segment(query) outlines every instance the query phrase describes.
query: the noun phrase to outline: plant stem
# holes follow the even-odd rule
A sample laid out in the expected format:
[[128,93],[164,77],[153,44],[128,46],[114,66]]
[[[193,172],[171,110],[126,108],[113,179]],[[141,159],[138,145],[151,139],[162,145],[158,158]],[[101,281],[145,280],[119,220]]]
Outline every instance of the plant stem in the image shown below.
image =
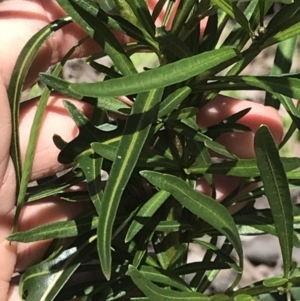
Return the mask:
[[275,292],[282,292],[287,287],[299,287],[300,285],[300,277],[296,277],[291,279],[283,286],[285,287],[277,286],[267,287],[262,284],[262,282],[258,282],[256,285],[243,288],[240,289],[235,291],[231,291],[226,293],[222,293],[211,296],[210,300],[213,301],[223,301],[232,300],[237,296],[243,294],[254,296],[256,296],[268,293]]

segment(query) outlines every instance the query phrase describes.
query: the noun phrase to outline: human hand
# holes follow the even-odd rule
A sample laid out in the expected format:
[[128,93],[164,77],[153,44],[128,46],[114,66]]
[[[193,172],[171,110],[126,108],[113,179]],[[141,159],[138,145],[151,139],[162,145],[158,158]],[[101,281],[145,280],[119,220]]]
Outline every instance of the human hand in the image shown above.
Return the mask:
[[[19,300],[17,286],[9,285],[14,272],[22,270],[33,263],[39,261],[50,241],[45,241],[32,244],[10,243],[5,239],[11,232],[15,210],[16,192],[16,182],[14,168],[9,154],[11,137],[11,118],[7,90],[14,65],[22,48],[35,33],[50,22],[65,14],[55,1],[39,1],[35,0],[29,1],[16,0],[0,3],[0,10],[1,54],[0,81],[1,108],[0,113],[2,147],[0,151],[0,197],[1,201],[0,212],[0,300]],[[78,130],[74,123],[65,110],[62,104],[62,99],[58,94],[54,94],[50,97],[40,133],[32,171],[31,180],[36,180],[55,173],[65,168],[57,162],[58,149],[53,145],[52,136],[56,133],[68,141],[76,137]],[[36,79],[39,72],[46,71],[48,67],[58,62],[78,40],[82,39],[86,35],[76,24],[69,24],[61,30],[55,33],[42,48],[30,72],[25,84],[28,88]],[[24,206],[20,216],[18,230],[22,231],[36,226],[45,223],[72,218],[83,210],[82,205],[76,206],[66,202],[61,202],[57,199],[52,197]],[[27,146],[30,129],[37,105],[38,99],[21,104],[20,114],[20,139],[22,159],[24,159]],[[96,50],[94,42],[89,41],[75,51],[74,57],[85,56]],[[74,102],[88,116],[92,108],[85,104]]]
[[[15,202],[16,184],[14,168],[9,153],[11,137],[11,119],[7,93],[7,89],[15,62],[22,48],[32,35],[48,23],[64,15],[64,13],[55,1],[31,0],[17,0],[0,3],[0,37],[1,43],[0,56],[1,60],[0,71],[0,91],[1,107],[0,114],[2,145],[0,152],[0,255],[0,300],[8,300],[13,301],[20,300],[16,284],[11,286],[11,280],[15,271],[21,271],[32,264],[40,260],[50,241],[27,244],[17,243],[9,244],[6,238],[11,232],[15,208]],[[35,156],[31,180],[36,180],[63,170],[65,167],[57,162],[58,149],[53,145],[52,138],[53,134],[57,134],[67,141],[72,140],[77,134],[77,128],[62,106],[62,97],[54,93],[50,98],[40,133]],[[224,110],[224,104],[219,96],[199,113],[199,122],[201,126],[206,127],[212,118],[204,118],[216,111],[219,118],[212,117],[216,123],[248,106],[254,108],[247,115],[247,121],[240,121],[249,126],[255,131],[258,118],[270,127],[273,134],[281,141],[282,131],[282,125],[277,111],[256,104],[245,102],[238,102],[242,107],[237,108],[235,101],[228,100],[225,105],[227,110]],[[62,202],[52,197],[34,203],[25,205],[20,216],[18,230],[23,231],[41,224],[59,220],[70,219],[83,210],[82,205]],[[39,72],[44,71],[51,65],[57,63],[76,42],[86,35],[76,24],[70,24],[54,34],[43,47],[36,60],[26,81],[26,86],[30,86],[36,79]],[[27,146],[30,128],[38,101],[38,99],[21,104],[20,115],[20,135],[21,151],[23,160]],[[235,147],[246,143],[253,146],[253,134],[242,137],[237,137],[235,141],[225,138],[222,142],[233,152],[241,151]],[[76,50],[73,57],[83,57],[94,51],[96,46],[91,41],[84,44]],[[92,109],[87,105],[79,102],[74,103],[88,116]],[[253,156],[252,148],[241,147],[242,152],[241,157]],[[232,188],[222,182],[218,185],[217,190]],[[149,6],[153,5],[154,1],[149,1]],[[266,114],[269,118],[265,119]],[[269,111],[265,114],[265,110]]]

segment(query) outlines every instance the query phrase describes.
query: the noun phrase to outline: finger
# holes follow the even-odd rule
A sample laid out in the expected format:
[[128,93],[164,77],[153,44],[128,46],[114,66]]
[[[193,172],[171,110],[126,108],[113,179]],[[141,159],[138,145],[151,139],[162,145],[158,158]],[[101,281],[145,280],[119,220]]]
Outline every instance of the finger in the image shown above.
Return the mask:
[[241,158],[255,158],[254,143],[254,135],[258,128],[263,124],[268,126],[278,146],[281,141],[283,136],[283,124],[278,111],[271,107],[253,102],[243,100],[243,101],[222,95],[218,95],[212,100],[207,103],[199,112],[197,116],[197,122],[200,128],[205,128],[219,123],[226,119],[232,115],[241,111],[247,108],[252,108],[247,114],[237,121],[239,123],[249,127],[252,132],[238,132],[221,134],[217,139],[217,141],[225,146],[230,151]]
[[[57,94],[55,93],[50,96],[43,119],[39,133],[37,145],[32,169],[31,180],[39,179],[65,169],[64,165],[60,164],[57,160],[58,155],[60,151],[54,144],[53,139],[54,134],[61,136],[61,138],[68,142],[72,140],[77,136],[79,132],[78,128],[64,106],[62,100],[65,99],[72,100]],[[36,99],[22,104],[20,114],[20,128],[19,126],[20,136],[21,153],[23,161],[24,161],[26,151],[29,139],[30,131],[39,100]],[[76,107],[83,112],[86,116],[90,116],[92,111],[92,106],[79,101],[71,100]]]
[[7,299],[3,299],[3,300],[12,301],[21,301],[21,298],[19,292],[19,286],[15,285],[12,285],[9,290],[7,297]]

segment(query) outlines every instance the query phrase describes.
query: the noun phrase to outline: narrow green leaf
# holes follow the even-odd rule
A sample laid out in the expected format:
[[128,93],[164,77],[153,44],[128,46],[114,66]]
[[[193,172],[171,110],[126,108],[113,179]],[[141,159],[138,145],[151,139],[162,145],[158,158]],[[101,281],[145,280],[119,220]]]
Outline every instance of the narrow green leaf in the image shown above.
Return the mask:
[[73,220],[56,222],[49,224],[42,225],[26,231],[14,233],[7,237],[7,240],[11,241],[24,242],[31,242],[48,239],[68,238],[77,236],[84,233],[96,228],[98,223],[98,217],[78,217]]
[[242,273],[242,271],[241,269],[231,257],[224,251],[217,246],[208,242],[202,240],[196,239],[198,240],[194,240],[193,242],[211,251],[216,254],[219,259],[217,260],[226,263],[230,267],[236,271],[238,273]]
[[[204,271],[197,271],[191,280],[190,285],[194,290],[199,291],[200,291],[199,289],[202,285],[203,281],[202,280],[204,276],[207,273]],[[213,258],[214,253],[213,252],[212,250],[208,249],[205,253],[202,259],[202,262],[210,262]],[[218,241],[218,236],[211,236],[209,239],[209,243],[212,245],[216,246],[216,245]],[[193,242],[197,243],[197,239]]]
[[[241,226],[238,226],[238,230],[240,235],[251,235],[270,234],[276,236],[277,236],[277,232],[274,224],[272,220],[272,219],[261,216],[246,215],[242,215],[240,216],[236,216],[234,219],[236,223]],[[297,247],[298,249],[300,246],[300,239],[296,231],[293,231],[293,246]],[[297,228],[298,228],[297,224],[295,222],[293,226],[295,230]]]
[[196,116],[199,111],[199,109],[195,107],[185,107],[185,108],[172,112],[168,118],[170,120],[178,120],[187,119]]
[[18,132],[19,126],[19,114],[20,100],[24,82],[30,67],[32,64],[40,48],[47,39],[56,31],[68,24],[72,21],[70,17],[64,17],[47,25],[31,38],[24,47],[21,52],[18,58],[13,71],[8,89],[8,94],[12,117],[12,132],[11,155],[16,171],[17,181],[17,185],[20,185],[22,170],[19,141],[19,136]]
[[190,95],[191,91],[192,91],[190,87],[185,86],[178,89],[172,93],[170,94],[161,102],[158,115],[159,118],[163,117],[169,114],[175,109],[176,109],[178,105]]
[[264,2],[279,3],[290,4],[294,2],[296,0],[229,0],[232,2],[238,2],[236,1],[245,2],[255,1]]
[[80,100],[83,98],[81,94],[75,92],[69,88],[69,83],[59,77],[48,77],[47,74],[41,73],[39,75],[41,81],[46,85],[50,87],[56,91],[64,95]]
[[284,277],[280,276],[276,276],[271,278],[263,280],[263,285],[267,287],[281,286],[288,282],[288,281],[289,280]]
[[129,115],[130,111],[131,111],[131,107],[123,102],[113,97],[99,97],[97,100],[97,106],[98,108],[106,110],[110,112],[114,112],[123,115]]
[[[189,16],[194,10],[195,1],[190,0],[186,0],[188,1],[181,2],[177,10],[172,23],[172,26],[171,30],[172,34],[173,34],[182,38],[180,35],[180,32],[185,26]],[[174,2],[172,4],[172,2],[168,5],[170,5],[170,10],[173,8]]]
[[[281,24],[278,28],[278,29],[277,33],[273,34],[267,39],[266,40],[261,47],[264,49],[270,46],[297,36],[299,36],[300,32],[300,22],[299,24],[300,18],[300,14],[298,13],[288,18],[283,22]],[[268,32],[268,26],[267,28],[267,34]]]
[[118,142],[118,138],[120,134],[121,129],[118,128],[113,131],[109,131],[109,132],[101,130],[101,127],[97,128],[75,105],[68,101],[64,101],[63,103],[71,116],[78,127],[79,131],[79,135],[66,145],[59,154],[58,158],[59,162],[66,164],[72,163],[76,157],[82,152],[90,148],[91,143],[96,141],[103,142],[103,140],[108,140]]
[[101,216],[98,227],[98,251],[103,273],[108,280],[111,272],[111,247],[112,229],[119,203],[126,185],[134,168],[146,140],[152,124],[157,117],[159,107],[159,103],[162,97],[163,91],[161,88],[160,90],[153,90],[145,93],[139,94],[133,106],[131,115],[128,117],[123,134],[118,147],[116,160],[113,163],[109,178],[104,191],[103,200],[101,204]]
[[[14,69],[9,87],[8,92],[12,115],[12,131],[11,154],[12,159],[15,166],[17,181],[17,202],[16,212],[14,218],[13,233],[19,217],[20,211],[25,201],[27,188],[30,178],[38,136],[44,113],[51,90],[46,87],[42,94],[35,114],[32,127],[30,131],[28,147],[27,146],[24,164],[22,170],[20,170],[21,166],[19,144],[19,135],[18,131],[19,123],[19,116],[20,98],[26,75],[39,49],[49,36],[54,32],[70,22],[70,18],[65,18],[51,23],[51,24],[45,27],[30,40],[25,46],[20,54]],[[61,71],[63,62],[57,66],[53,72],[53,75],[57,76]],[[76,46],[72,47],[70,51],[66,54],[65,59],[69,57],[81,42],[79,42]]]
[[274,35],[274,33],[278,32],[287,27],[285,25],[281,25],[290,20],[290,18],[297,14],[298,14],[300,7],[300,3],[297,1],[293,1],[295,2],[290,5],[286,5],[282,6],[280,10],[276,13],[270,21],[267,26],[267,34],[270,36]]
[[[297,47],[297,43],[298,37],[294,37],[278,44],[274,60],[274,64],[271,70],[270,74],[274,75],[277,74],[284,74],[290,72],[290,71],[292,64],[295,51]],[[274,96],[267,92],[265,100],[265,105],[273,106],[274,108],[279,109],[279,105],[280,105],[279,101]]]
[[[180,170],[180,167],[179,167],[177,162],[158,155],[151,155],[144,154],[142,153],[139,158],[136,164],[136,166],[145,168],[161,170]],[[118,149],[117,145],[112,145],[104,143],[100,143],[94,142],[96,143],[91,143],[91,147],[93,148],[96,153],[102,156],[106,159],[111,161],[115,161],[117,157],[117,151]]]
[[36,300],[43,301],[54,301],[57,296],[66,283],[86,258],[95,248],[95,243],[96,235],[79,247],[72,247],[64,251],[55,258],[46,260],[38,264],[28,268],[24,274],[22,274],[20,282],[20,289],[21,295],[26,296],[26,301]]
[[[260,174],[259,168],[258,168],[256,159],[240,159],[233,161],[227,161],[219,163],[214,163],[205,165],[203,164],[199,166],[193,166],[189,168],[185,169],[187,174],[196,174],[198,175],[207,173],[212,174],[224,174],[232,176],[245,177],[258,177]],[[289,172],[300,167],[300,158],[294,157],[290,158],[281,158],[285,172]]]
[[227,0],[211,0],[212,3],[217,6],[225,12],[233,19],[235,19],[235,16],[234,11],[232,5],[233,1]]
[[36,186],[30,187],[27,188],[27,202],[33,201],[61,193],[71,186],[81,183],[83,181],[83,177],[76,176],[73,172],[74,171],[70,171],[65,174],[59,177],[55,177],[53,178],[49,181],[43,183]]
[[194,190],[184,181],[174,176],[150,171],[141,171],[140,174],[148,180],[152,184],[161,189],[163,189],[171,193],[182,205],[216,229],[228,238],[238,253],[241,267],[243,266],[243,252],[239,235],[233,219],[224,206],[216,202],[214,199],[207,196]]
[[138,212],[135,218],[131,224],[128,230],[126,235],[125,242],[128,242],[133,239],[136,234],[140,231],[147,222],[151,216],[153,216],[155,213],[162,205],[168,198],[171,194],[163,190],[161,190],[158,192],[149,199],[141,208]]
[[219,85],[215,85],[215,83],[209,84],[205,87],[195,87],[194,91],[200,92],[201,91],[222,90],[248,90],[251,86],[268,92],[272,94],[276,93],[284,95],[293,98],[300,99],[300,79],[296,78],[298,74],[292,76],[291,74],[276,76],[235,76],[217,77],[215,78],[223,82]]
[[236,158],[236,156],[228,151],[223,145],[215,141],[204,140],[204,145],[210,149],[211,150],[219,154],[225,156],[223,157],[232,158]]
[[133,266],[129,266],[127,274],[131,277],[132,280],[136,285],[146,296],[150,298],[150,300],[161,301],[210,301],[209,297],[199,293],[193,292],[180,292],[168,289],[164,289],[154,284]]
[[97,17],[99,12],[99,8],[95,2],[87,0],[86,1],[78,0],[56,0],[68,14],[95,40],[104,50],[110,57],[114,63],[117,69],[124,75],[128,75],[133,74],[137,72],[133,64],[127,55],[122,46],[117,39],[113,34],[101,20]]
[[293,101],[294,100],[290,98],[280,94],[274,93],[274,97],[277,98],[287,111],[290,115],[293,120],[297,126],[299,128],[300,128],[300,124],[299,126],[300,120],[300,114]]
[[101,197],[103,193],[101,183],[101,171],[103,160],[103,158],[97,154],[91,149],[81,153],[81,154],[75,158],[74,165],[73,169],[76,170],[78,168],[82,170],[85,176],[87,182],[89,194],[99,216],[101,213],[100,209],[101,203]]
[[163,221],[159,222],[155,229],[156,231],[161,232],[174,232],[188,230],[192,230],[193,228],[193,227],[190,223],[184,222],[180,222],[175,220],[173,221]]
[[112,0],[99,0],[98,3],[99,7],[104,11],[109,14],[113,14],[116,13],[117,15],[117,8],[115,2]]
[[251,295],[245,294],[240,294],[234,298],[234,301],[256,301],[257,299],[252,297]]
[[208,262],[194,262],[185,264],[171,271],[174,273],[180,275],[194,274],[195,273],[202,270],[203,271],[209,271],[217,269],[230,269],[230,266],[225,262],[219,262],[212,261]]
[[171,126],[172,130],[192,139],[195,141],[199,142],[203,142],[207,148],[208,147],[211,150],[215,151],[217,153],[229,158],[235,159],[237,157],[236,156],[230,153],[224,146],[217,142],[212,140],[212,139],[201,132],[198,125],[190,118],[186,119],[184,119],[180,121],[178,121],[168,120],[168,126]]
[[178,58],[180,59],[187,58],[192,56],[192,53],[186,44],[180,39],[169,31],[162,27],[156,29],[156,38],[159,42],[161,46],[165,48],[164,51],[166,51],[166,50],[172,54],[172,57]]
[[144,32],[144,34],[154,37],[154,31],[155,27],[146,2],[145,0],[114,0],[118,9],[120,12],[124,19],[128,20],[133,24],[139,28]]
[[247,32],[249,36],[253,39],[255,35],[253,31],[252,30],[250,22],[247,19],[243,12],[238,6],[235,2],[233,5],[232,3],[232,7],[233,9],[234,15],[236,22],[240,24],[243,29]]
[[149,280],[154,282],[163,284],[172,287],[179,289],[180,291],[187,292],[191,292],[191,291],[190,287],[178,276],[167,272],[161,269],[156,268],[148,266],[142,265],[140,269],[140,271],[143,275],[143,276]]
[[[141,73],[128,76],[122,78],[112,79],[104,82],[75,84],[65,83],[71,90],[77,94],[94,97],[106,96],[116,96],[125,95],[148,91],[152,89],[163,88],[167,86],[187,80],[208,70],[238,55],[237,51],[231,48],[223,48],[217,50],[209,51],[163,66],[159,68],[152,69]],[[54,88],[55,83],[62,83],[61,79],[52,77],[48,74],[42,73],[40,78],[47,80],[49,85]]]
[[[246,34],[245,33],[244,29],[242,28],[240,24],[236,23],[232,30],[222,45],[223,46],[231,46],[236,48],[240,51],[241,51],[249,40],[250,36]],[[259,23],[260,15],[259,2],[257,1],[251,1],[248,5],[244,12],[245,17],[249,20],[252,29],[257,28],[257,27]],[[271,7],[272,3],[265,3],[265,10],[267,10]]]
[[104,11],[107,11],[107,7],[103,7],[103,2],[98,1],[101,9],[98,12],[97,16],[102,22],[106,24],[108,28],[115,30],[126,35],[139,42],[144,45],[147,45],[151,50],[155,52],[159,52],[159,46],[156,40],[153,39],[151,35],[140,26],[134,25],[129,19],[125,17],[123,18],[118,10],[116,5],[112,3],[113,10],[107,13]]
[[264,185],[265,193],[268,199],[274,221],[282,252],[284,274],[287,278],[291,269],[292,259],[293,237],[293,210],[290,192],[289,189],[288,182],[274,139],[266,126],[261,126],[256,133],[254,141],[255,150],[262,181]]

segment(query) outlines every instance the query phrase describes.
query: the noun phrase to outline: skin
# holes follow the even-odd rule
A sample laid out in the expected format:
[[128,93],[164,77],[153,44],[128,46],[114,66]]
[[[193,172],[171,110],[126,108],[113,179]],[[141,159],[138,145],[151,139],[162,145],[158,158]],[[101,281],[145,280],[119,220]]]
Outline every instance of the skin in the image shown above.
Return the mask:
[[[23,46],[37,31],[50,22],[65,14],[53,0],[12,0],[0,4],[0,57],[1,61],[0,68],[0,99],[1,103],[0,118],[0,134],[1,138],[0,159],[0,294],[0,301],[19,301],[18,287],[10,284],[14,271],[21,271],[40,259],[49,242],[42,242],[30,244],[9,244],[6,238],[11,232],[13,219],[15,211],[15,199],[16,185],[14,168],[9,153],[11,137],[11,122],[10,111],[7,94],[7,89],[15,62]],[[57,134],[67,141],[72,140],[78,133],[76,126],[66,112],[62,104],[62,97],[57,94],[53,94],[50,99],[39,137],[31,179],[38,179],[64,169],[56,160],[58,152],[52,141],[53,134]],[[39,72],[44,71],[50,66],[58,62],[77,41],[86,35],[76,24],[70,24],[54,34],[42,48],[31,70],[26,82],[27,87],[35,81]],[[82,205],[66,203],[55,198],[47,198],[33,204],[25,205],[22,211],[19,222],[19,230],[26,230],[41,224],[61,220],[70,219],[83,210]],[[30,125],[39,99],[21,104],[20,128],[21,150],[23,159],[27,147]],[[250,124],[254,124],[259,115],[270,128],[274,135],[282,134],[282,125],[277,111],[267,112],[268,119],[264,120],[266,107],[260,106],[255,115],[250,111],[247,118]],[[96,44],[90,41],[77,50],[73,57],[84,57],[97,50]],[[226,146],[234,152],[236,144],[253,143],[253,137],[237,137],[235,141],[229,140]],[[204,128],[208,125],[203,117],[207,116],[207,122],[211,119],[206,108],[200,111],[199,122]],[[214,105],[220,119],[228,117],[224,115],[224,105],[215,99]],[[75,101],[74,102],[88,117],[92,108],[88,106]],[[229,111],[233,106],[229,100],[226,107]],[[126,37],[118,36],[121,41],[125,41]],[[257,106],[252,103],[247,103],[247,106]],[[248,154],[249,149],[245,149],[243,154]],[[222,182],[217,189],[222,189]],[[272,128],[273,124],[280,125]],[[149,1],[152,6],[153,1]]]

